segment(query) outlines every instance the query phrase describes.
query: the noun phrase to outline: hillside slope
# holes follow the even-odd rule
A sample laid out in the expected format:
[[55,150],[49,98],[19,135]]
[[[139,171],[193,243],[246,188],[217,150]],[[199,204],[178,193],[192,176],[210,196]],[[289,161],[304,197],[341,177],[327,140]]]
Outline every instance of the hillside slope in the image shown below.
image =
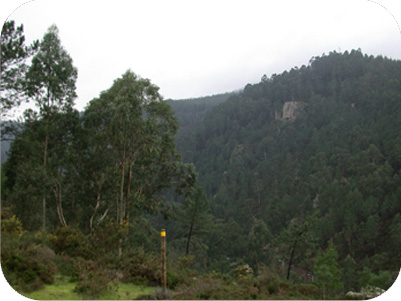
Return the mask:
[[[278,247],[277,239],[295,220],[306,221],[311,215],[318,216],[311,233],[314,245],[323,249],[332,238],[343,260],[349,255],[356,260],[359,268],[366,266],[375,271],[383,269],[398,272],[401,264],[401,256],[392,236],[400,226],[401,192],[401,62],[379,57],[365,55],[359,50],[343,53],[332,53],[311,59],[309,64],[268,78],[264,77],[260,83],[246,86],[243,92],[232,96],[226,101],[215,107],[206,115],[202,126],[189,139],[195,139],[195,147],[192,154],[186,154],[196,166],[201,184],[209,197],[215,220],[215,227],[208,243],[208,255],[210,262],[239,261],[250,263],[255,267],[261,264],[266,264],[271,256],[264,252],[267,245]],[[310,269],[312,264],[300,256],[297,263]],[[177,138],[178,149],[186,149],[186,139]],[[254,239],[256,229],[263,229],[262,237]],[[230,231],[235,231],[236,239],[230,238]]]

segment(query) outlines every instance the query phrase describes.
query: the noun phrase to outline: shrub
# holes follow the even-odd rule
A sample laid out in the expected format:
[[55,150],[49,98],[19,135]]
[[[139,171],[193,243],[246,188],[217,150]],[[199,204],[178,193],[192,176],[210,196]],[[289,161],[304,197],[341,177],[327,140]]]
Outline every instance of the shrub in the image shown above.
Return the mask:
[[73,263],[73,259],[70,256],[66,255],[57,255],[55,260],[58,270],[61,275],[66,276],[71,278],[71,281],[74,281],[74,279],[78,279],[78,273]]
[[20,238],[24,231],[22,226],[22,222],[14,215],[12,217],[3,219],[1,221],[1,231],[4,233],[15,234],[17,234]]
[[235,278],[237,279],[241,277],[244,277],[249,275],[253,275],[253,270],[247,263],[246,265],[242,265],[237,267],[233,272]]
[[81,257],[71,258],[65,258],[65,260],[72,262],[72,267],[71,272],[74,280],[78,282],[74,290],[75,292],[83,294],[86,298],[95,298],[115,288],[113,285],[110,271],[107,270],[96,262],[91,260],[87,260]]
[[246,299],[254,299],[258,294],[258,289],[252,285],[248,286],[248,281],[246,284],[242,283],[240,285],[232,283],[232,278],[212,271],[211,273],[202,275],[198,278],[193,278],[191,282],[183,283],[178,285],[173,296],[174,299]]
[[93,248],[96,249],[96,255],[99,257],[107,256],[108,253],[114,253],[116,246],[120,244],[120,240],[125,241],[128,234],[128,227],[127,223],[116,223],[111,220],[106,221],[94,229],[94,232],[88,237]]
[[374,273],[369,270],[369,268],[365,267],[364,268],[360,273],[359,283],[361,288],[368,287],[368,286],[379,287],[379,288],[387,290],[393,283],[393,281],[390,272],[386,271],[381,271],[377,274]]
[[97,297],[112,289],[112,287],[110,283],[110,279],[100,270],[96,270],[91,272],[80,278],[82,278],[77,284],[74,291],[82,294],[87,297]]
[[320,295],[320,291],[319,290],[315,285],[311,284],[295,284],[290,287],[292,294],[298,297],[307,297],[307,299],[311,298],[312,299],[319,299]]
[[179,257],[179,261],[181,265],[185,268],[187,268],[191,266],[193,264],[194,260],[194,256],[193,255],[189,255],[187,256]]
[[160,256],[150,253],[146,253],[143,248],[138,248],[138,249],[127,251],[122,259],[120,268],[124,274],[124,281],[129,282],[134,282],[138,276],[144,277],[151,283],[155,284],[160,282],[161,277],[161,273]]
[[31,245],[25,248],[16,248],[12,251],[8,250],[5,260],[2,259],[4,275],[12,287],[18,287],[25,291],[30,291],[38,289],[44,284],[48,284],[53,283],[55,274],[58,272],[54,260],[54,252],[48,248],[35,245]]
[[285,292],[289,288],[289,284],[288,280],[283,278],[277,273],[273,271],[266,267],[261,267],[259,270],[259,276],[258,274],[257,279],[259,282],[259,286],[261,293],[268,296],[270,295],[277,294],[281,294]]
[[57,254],[68,255],[74,257],[81,257],[87,259],[93,258],[94,255],[90,246],[88,238],[80,232],[77,228],[67,226],[59,228],[52,234],[48,235],[49,240],[53,249],[54,249]]
[[170,269],[168,269],[166,275],[167,273],[167,284],[168,288],[173,289],[180,283],[181,278],[179,274],[175,271]]

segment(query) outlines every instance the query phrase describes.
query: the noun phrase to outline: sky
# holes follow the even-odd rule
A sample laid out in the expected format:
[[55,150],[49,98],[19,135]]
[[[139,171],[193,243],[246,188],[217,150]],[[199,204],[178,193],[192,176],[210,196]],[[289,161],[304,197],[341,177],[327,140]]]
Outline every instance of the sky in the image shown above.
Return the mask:
[[333,51],[342,52],[360,48],[362,52],[371,55],[381,55],[401,60],[401,0],[338,0],[334,1],[246,0],[241,1],[209,0],[141,0],[112,0],[108,1],[74,0],[3,0],[0,9],[3,22],[7,19],[23,25],[27,44],[35,40],[41,40],[49,27],[54,24],[58,27],[61,44],[71,56],[78,71],[76,109],[83,110],[90,100],[99,96],[100,92],[109,89],[114,81],[129,69],[160,87],[160,93],[166,99],[192,98],[242,89],[247,83],[258,83],[263,75],[279,74],[296,66],[307,65],[310,59]]

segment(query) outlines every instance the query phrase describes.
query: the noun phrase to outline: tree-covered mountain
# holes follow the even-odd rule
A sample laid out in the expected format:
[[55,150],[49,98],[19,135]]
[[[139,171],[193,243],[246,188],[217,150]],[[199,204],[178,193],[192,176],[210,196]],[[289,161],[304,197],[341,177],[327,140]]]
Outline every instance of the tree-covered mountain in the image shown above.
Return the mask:
[[[193,153],[184,155],[192,160],[199,174],[199,180],[209,199],[214,221],[210,235],[206,238],[208,267],[227,269],[235,262],[249,263],[253,268],[271,263],[278,258],[286,266],[290,263],[311,272],[317,249],[325,249],[331,239],[339,253],[341,263],[349,256],[356,262],[357,269],[367,268],[375,272],[382,270],[398,273],[401,264],[399,235],[394,234],[400,229],[401,191],[401,62],[382,57],[365,56],[359,49],[341,53],[335,52],[311,59],[309,64],[269,77],[263,76],[260,83],[247,85],[243,92],[230,96],[228,100],[212,108],[205,116],[202,125],[192,133],[176,139],[178,149],[186,149],[186,141],[196,141]],[[302,225],[313,216],[313,220],[305,233],[297,235],[291,229],[294,223]],[[185,111],[180,109],[179,103],[174,103],[178,118],[185,121]],[[291,233],[290,238],[284,239],[285,233]]]
[[167,100],[175,114],[180,125],[175,139],[177,150],[183,157],[183,161],[193,161],[192,155],[195,150],[195,136],[193,134],[202,124],[205,117],[210,111],[215,106],[226,101],[234,92],[227,93],[191,99],[173,100]]

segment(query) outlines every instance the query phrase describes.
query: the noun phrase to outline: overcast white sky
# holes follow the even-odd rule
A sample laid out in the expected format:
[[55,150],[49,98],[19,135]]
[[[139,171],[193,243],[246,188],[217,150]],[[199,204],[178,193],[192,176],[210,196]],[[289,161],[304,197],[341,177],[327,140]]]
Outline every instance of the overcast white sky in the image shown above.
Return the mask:
[[338,0],[334,1],[247,0],[239,1],[207,0],[197,1],[157,0],[135,1],[112,0],[108,1],[74,0],[36,0],[28,2],[19,0],[5,0],[0,6],[2,20],[10,19],[23,24],[27,41],[40,40],[51,25],[56,23],[63,47],[69,52],[78,71],[76,107],[81,111],[89,101],[111,86],[113,81],[129,69],[143,77],[148,78],[159,87],[164,98],[178,99],[203,96],[241,89],[248,83],[258,83],[262,75],[278,74],[295,66],[307,65],[311,57],[334,51],[342,51],[361,48],[363,53],[386,56],[401,60],[401,35],[400,31],[401,5],[399,0]]

